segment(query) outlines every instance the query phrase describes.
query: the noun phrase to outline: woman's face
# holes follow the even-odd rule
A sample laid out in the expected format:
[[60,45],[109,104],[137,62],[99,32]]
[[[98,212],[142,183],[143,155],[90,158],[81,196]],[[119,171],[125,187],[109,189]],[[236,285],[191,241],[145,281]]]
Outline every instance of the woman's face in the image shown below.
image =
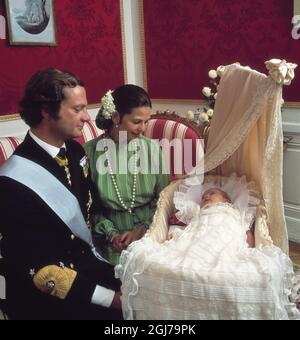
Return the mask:
[[146,127],[151,115],[151,108],[149,107],[137,107],[139,108],[134,108],[130,114],[125,114],[122,119],[122,120],[119,124],[119,131],[127,131],[127,134],[128,142],[141,136],[145,131]]

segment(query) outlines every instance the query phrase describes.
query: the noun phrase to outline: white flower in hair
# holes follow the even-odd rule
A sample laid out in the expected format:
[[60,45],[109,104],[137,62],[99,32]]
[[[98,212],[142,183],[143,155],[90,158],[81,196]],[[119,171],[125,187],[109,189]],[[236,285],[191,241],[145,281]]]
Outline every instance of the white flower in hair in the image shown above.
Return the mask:
[[110,119],[112,118],[112,114],[116,111],[116,106],[115,108],[114,100],[112,94],[112,90],[110,90],[102,97],[101,101],[102,107],[102,116],[106,119]]

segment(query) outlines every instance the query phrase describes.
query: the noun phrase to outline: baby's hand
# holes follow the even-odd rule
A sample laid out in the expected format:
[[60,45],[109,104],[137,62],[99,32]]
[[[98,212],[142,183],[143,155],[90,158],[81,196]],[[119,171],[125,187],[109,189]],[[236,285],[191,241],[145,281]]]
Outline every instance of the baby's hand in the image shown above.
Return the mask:
[[175,209],[173,212],[172,216],[170,217],[169,224],[171,225],[175,225],[186,226],[186,224],[185,224],[178,219],[176,215],[176,213],[179,211]]
[[176,224],[177,221],[177,217],[176,219],[175,212],[171,217],[169,221],[169,224],[173,225]]
[[171,241],[169,240],[173,239],[173,234],[171,233],[170,232],[167,236],[167,241]]

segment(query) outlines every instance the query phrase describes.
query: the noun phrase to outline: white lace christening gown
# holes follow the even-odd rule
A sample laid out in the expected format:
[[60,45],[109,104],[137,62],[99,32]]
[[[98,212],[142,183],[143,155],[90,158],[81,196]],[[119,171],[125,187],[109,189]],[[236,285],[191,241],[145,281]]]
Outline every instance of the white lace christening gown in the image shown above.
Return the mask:
[[292,264],[288,257],[278,248],[274,246],[268,246],[256,248],[248,248],[246,241],[246,230],[242,226],[240,212],[227,204],[217,204],[197,212],[194,218],[179,238],[159,244],[146,237],[132,244],[127,251],[122,253],[120,265],[116,267],[116,275],[122,279],[122,302],[125,319],[155,319],[160,320],[173,319],[281,319],[298,318],[299,314],[293,304],[289,302],[288,296],[293,275]]

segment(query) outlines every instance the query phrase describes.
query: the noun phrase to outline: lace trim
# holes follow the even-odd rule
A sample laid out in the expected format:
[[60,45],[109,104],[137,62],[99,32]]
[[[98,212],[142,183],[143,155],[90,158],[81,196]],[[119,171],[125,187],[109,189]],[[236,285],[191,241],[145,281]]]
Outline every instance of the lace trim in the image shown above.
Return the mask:
[[125,315],[125,319],[134,319],[134,309],[131,304],[131,300],[139,293],[139,287],[138,278],[141,274],[145,272],[145,261],[142,261],[143,258],[147,259],[147,253],[151,254],[154,250],[157,245],[154,244],[151,239],[145,237],[141,239],[132,243],[128,246],[127,250],[122,251],[119,261],[119,264],[115,266],[115,277],[120,279],[122,282],[122,287],[121,287],[123,295],[122,302],[122,308]]
[[[218,272],[209,272],[210,282],[220,282],[217,286],[207,284],[206,279],[194,280],[205,276],[204,272],[198,272],[195,267],[184,271],[177,267],[173,268],[161,251],[165,251],[169,254],[171,250],[148,239],[142,239],[129,246],[128,250],[121,254],[120,265],[116,266],[116,276],[122,280],[122,292],[123,296],[122,303],[125,319],[158,318],[165,318],[169,317],[183,319],[193,318],[201,314],[203,318],[222,318],[223,312],[227,308],[227,312],[233,311],[227,315],[236,319],[244,318],[285,319],[300,319],[300,314],[296,307],[292,295],[292,287],[295,280],[291,261],[280,249],[274,246],[260,247],[256,249],[245,248],[239,256],[243,263],[257,263],[256,269],[263,281],[260,283],[256,281],[256,274],[252,278],[248,276],[237,276],[228,272],[227,280],[225,279],[226,275]],[[179,315],[177,312],[175,296],[180,296],[185,303],[181,306]],[[277,270],[270,270],[269,259],[280,266]],[[161,262],[156,264],[152,259],[154,254],[160,254]],[[220,307],[221,302],[218,297],[226,295],[224,309]],[[277,287],[277,283],[283,288],[278,290],[271,287]],[[228,258],[228,264],[232,264],[232,259]],[[267,256],[268,260],[264,260],[263,254]],[[219,302],[214,305],[216,298]],[[265,284],[269,285],[266,290]]]
[[281,106],[281,92],[280,95],[275,103],[275,113],[271,122],[271,125],[265,153],[266,157],[262,166],[261,183],[263,197],[267,215],[270,225],[270,235],[273,240],[275,245],[279,246],[284,252],[288,253],[288,238],[283,206],[282,189],[283,185],[282,181],[283,173],[282,171],[283,167],[283,145],[282,122],[280,110]]

